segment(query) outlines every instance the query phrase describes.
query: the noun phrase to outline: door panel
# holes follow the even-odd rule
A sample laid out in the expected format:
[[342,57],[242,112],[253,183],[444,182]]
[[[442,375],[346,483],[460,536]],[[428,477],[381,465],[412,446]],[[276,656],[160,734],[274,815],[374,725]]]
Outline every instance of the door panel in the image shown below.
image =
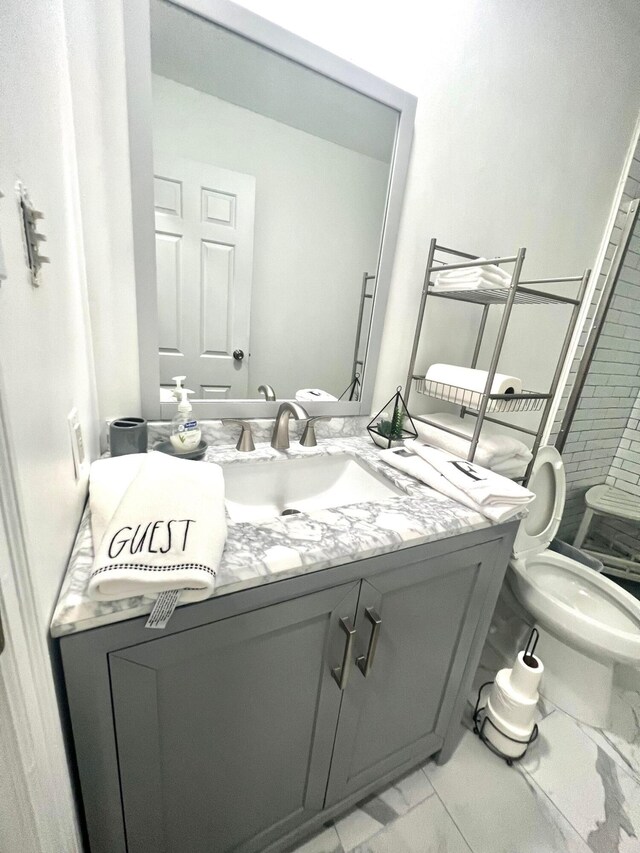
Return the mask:
[[[166,387],[174,375],[186,374],[188,387],[197,393],[206,388],[228,388],[225,397],[246,398],[247,391],[250,339],[250,304],[253,268],[255,177],[159,153],[154,158],[155,177],[154,181],[159,332],[160,384]],[[233,360],[233,350],[242,349],[246,357],[241,361]],[[208,394],[207,398],[221,398],[221,394]]]
[[[474,596],[491,570],[496,544],[490,543],[441,557],[411,563],[363,581],[356,621],[356,657],[361,666],[356,666],[342,705],[328,789],[326,805],[331,805],[412,759],[435,752],[442,744],[445,725],[438,725],[446,705],[450,709],[450,697],[456,694],[456,673],[462,672],[470,647],[483,595]],[[374,661],[368,675],[364,676],[373,623],[367,612],[368,607],[381,618],[380,631]]]
[[322,807],[342,693],[330,672],[342,662],[346,637],[339,624],[341,618],[355,619],[359,583],[352,583],[146,643],[109,655],[125,820],[129,853],[219,853],[262,850],[271,841],[309,818]]
[[156,236],[159,348],[160,353],[171,354],[183,356],[181,328],[181,307],[184,296],[181,292],[182,278],[180,253],[182,237],[180,234],[173,234],[157,231]]

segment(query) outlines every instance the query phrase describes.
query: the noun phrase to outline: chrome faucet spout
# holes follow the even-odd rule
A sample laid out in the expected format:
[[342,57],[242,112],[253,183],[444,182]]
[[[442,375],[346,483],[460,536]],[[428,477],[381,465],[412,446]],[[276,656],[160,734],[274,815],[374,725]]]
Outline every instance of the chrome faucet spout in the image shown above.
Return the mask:
[[285,401],[279,407],[274,426],[271,442],[271,446],[275,449],[284,450],[289,448],[289,420],[292,415],[297,420],[307,420],[309,416],[304,407],[293,401]]
[[266,401],[276,401],[276,395],[274,390],[272,386],[268,384],[261,384],[257,390],[264,395]]

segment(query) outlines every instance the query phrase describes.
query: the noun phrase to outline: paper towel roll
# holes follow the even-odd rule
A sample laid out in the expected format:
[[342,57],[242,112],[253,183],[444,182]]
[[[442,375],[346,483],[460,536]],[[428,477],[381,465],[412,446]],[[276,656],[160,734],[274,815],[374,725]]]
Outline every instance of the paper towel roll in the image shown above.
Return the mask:
[[[487,371],[447,364],[438,363],[430,366],[426,374],[426,379],[480,393],[484,392],[488,375]],[[522,393],[522,381],[515,377],[496,373],[491,388],[491,393],[505,394]]]
[[537,698],[538,694],[538,688],[544,669],[542,661],[534,655],[528,656],[536,663],[533,667],[524,661],[525,651],[520,651],[513,666],[510,680],[511,688],[518,694],[523,697],[530,698]]

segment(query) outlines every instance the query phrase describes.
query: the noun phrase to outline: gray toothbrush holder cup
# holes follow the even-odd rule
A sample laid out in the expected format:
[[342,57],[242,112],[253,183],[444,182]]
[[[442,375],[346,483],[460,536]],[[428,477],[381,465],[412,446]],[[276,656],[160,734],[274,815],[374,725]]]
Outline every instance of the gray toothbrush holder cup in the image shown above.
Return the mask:
[[142,418],[131,417],[114,420],[109,426],[109,441],[110,453],[112,457],[136,453],[147,453],[147,421]]

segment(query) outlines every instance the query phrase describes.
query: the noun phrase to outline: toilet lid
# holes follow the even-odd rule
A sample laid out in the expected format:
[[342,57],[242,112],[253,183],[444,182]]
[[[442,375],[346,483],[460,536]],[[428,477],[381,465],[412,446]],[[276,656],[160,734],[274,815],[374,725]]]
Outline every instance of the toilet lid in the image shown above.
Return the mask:
[[537,496],[528,506],[529,514],[521,523],[513,547],[513,554],[517,558],[538,554],[546,550],[557,532],[565,505],[566,485],[563,463],[560,455],[554,447],[546,446],[540,448],[533,466],[532,473],[527,488]]

